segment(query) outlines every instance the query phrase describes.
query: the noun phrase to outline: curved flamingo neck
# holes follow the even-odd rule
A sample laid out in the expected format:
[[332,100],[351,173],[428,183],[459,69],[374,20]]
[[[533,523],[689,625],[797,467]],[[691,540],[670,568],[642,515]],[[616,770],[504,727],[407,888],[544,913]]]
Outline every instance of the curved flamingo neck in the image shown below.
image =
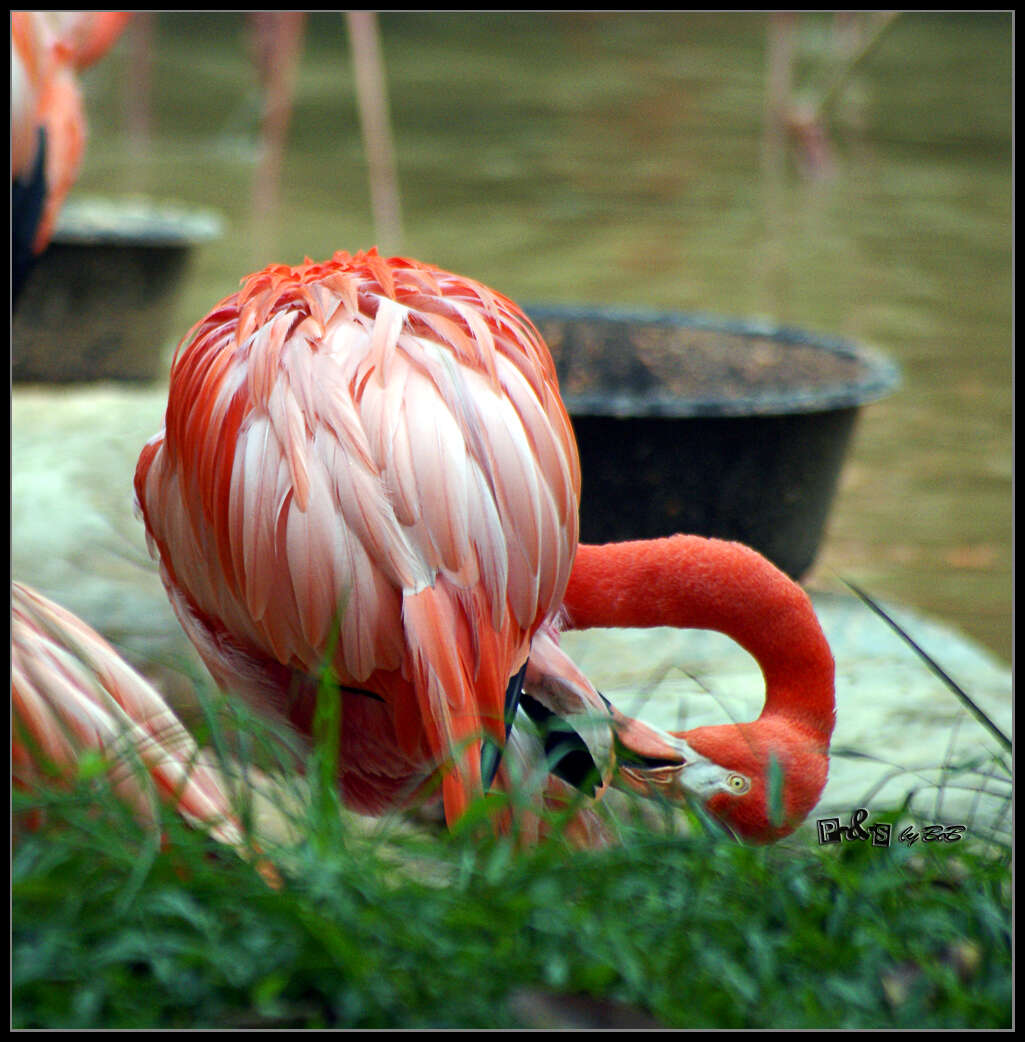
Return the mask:
[[758,553],[742,544],[679,534],[665,539],[579,546],[564,601],[566,628],[666,626],[717,630],[732,638],[759,661],[766,683],[766,701],[761,718],[778,717],[799,725],[828,743],[835,721],[834,660],[806,592]]

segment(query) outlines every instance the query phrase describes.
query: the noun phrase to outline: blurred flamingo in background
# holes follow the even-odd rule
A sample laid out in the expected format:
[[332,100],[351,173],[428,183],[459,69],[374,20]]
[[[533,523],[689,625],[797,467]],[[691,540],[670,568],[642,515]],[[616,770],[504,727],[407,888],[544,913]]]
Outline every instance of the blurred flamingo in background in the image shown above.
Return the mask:
[[[246,13],[247,42],[262,93],[259,157],[253,182],[252,205],[259,226],[265,234],[280,210],[281,186],[289,128],[292,119],[307,22],[307,11],[259,11]],[[385,70],[376,11],[349,11],[344,14],[348,31],[362,135],[367,158],[370,204],[378,241],[398,250],[403,236],[398,175],[391,130]],[[127,120],[130,126],[130,139],[138,152],[146,149],[150,133],[149,68],[157,30],[155,12],[137,12],[132,43],[132,73],[126,99]],[[269,237],[262,233],[257,249],[269,248]]]
[[[369,814],[408,804],[439,784],[450,824],[494,781],[509,785],[506,768],[492,752],[504,748],[519,705],[536,720],[596,718],[603,738],[579,732],[551,766],[572,784],[584,784],[580,761],[597,767],[596,796],[609,781],[678,798],[694,796],[741,837],[772,840],[794,829],[816,803],[825,782],[834,705],[832,657],[806,594],[756,553],[731,544],[694,538],[577,548],[580,475],[576,447],[547,346],[514,303],[480,283],[404,258],[385,259],[373,251],[295,267],[273,266],[249,277],[186,335],[173,363],[164,428],[142,449],[134,484],[149,540],[175,613],[218,682],[310,734],[317,687],[325,679],[340,691],[339,786],[346,805]],[[720,629],[759,657],[768,684],[765,711],[752,725],[730,724],[671,735],[621,715],[601,697],[558,646],[559,625],[678,625]]]
[[49,243],[60,207],[77,177],[86,141],[86,121],[76,74],[99,59],[116,42],[132,13],[128,12],[38,12],[16,11],[11,14],[12,101],[11,106],[12,196],[12,261],[13,293],[16,298],[34,257],[39,255]]
[[[306,12],[250,12],[249,16],[251,50],[265,97],[261,131],[262,150],[253,189],[253,207],[259,218],[273,217],[278,209],[287,135],[294,103],[298,68],[303,48]],[[358,108],[367,162],[371,209],[378,241],[398,250],[402,236],[400,196],[388,106],[386,80],[376,11],[351,11],[345,13],[353,65]]]
[[261,133],[262,150],[253,189],[253,206],[257,215],[264,216],[277,210],[281,177],[288,130],[291,119],[295,89],[295,80],[302,49],[306,16],[305,12],[253,11],[248,16],[250,32],[249,36],[253,59],[264,94]]
[[833,19],[832,46],[834,58],[826,83],[820,91],[800,96],[795,89],[798,49],[799,13],[792,11],[775,11],[768,15],[766,50],[766,92],[765,157],[770,169],[778,168],[783,161],[786,143],[791,144],[799,171],[809,178],[827,178],[835,171],[835,150],[828,125],[829,119],[855,72],[876,48],[900,13],[889,11],[859,12],[835,12]]

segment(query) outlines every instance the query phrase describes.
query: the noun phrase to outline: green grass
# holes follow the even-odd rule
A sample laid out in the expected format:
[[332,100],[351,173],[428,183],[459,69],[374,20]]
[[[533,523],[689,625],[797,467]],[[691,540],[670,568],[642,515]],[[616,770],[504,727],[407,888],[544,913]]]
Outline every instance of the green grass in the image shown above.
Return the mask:
[[[15,838],[12,868],[12,1025],[23,1028],[272,1027],[454,1028],[600,1026],[611,1009],[636,1024],[708,1028],[1005,1028],[1011,1025],[1011,848],[1006,825],[972,822],[958,842],[902,842],[898,831],[915,818],[904,806],[865,823],[900,822],[889,848],[858,841],[820,847],[811,826],[773,848],[746,847],[679,813],[618,798],[605,801],[606,817],[624,842],[601,851],[572,850],[554,818],[551,839],[527,849],[489,829],[486,818],[508,797],[492,796],[475,804],[454,833],[396,818],[373,824],[342,812],[334,782],[340,706],[332,684],[322,685],[314,728],[320,738],[309,755],[237,702],[203,695],[190,725],[202,745],[214,750],[226,775],[238,770],[243,794],[251,791],[242,765],[287,778],[306,754],[305,783],[272,791],[274,805],[287,808],[293,840],[273,847],[258,809],[243,801],[239,815],[281,874],[276,890],[256,871],[260,856],[240,857],[165,810],[158,830],[142,827],[110,790],[105,767],[96,755],[84,757],[76,786],[14,792]],[[946,770],[944,785],[981,788],[1011,779],[1010,759],[998,754],[986,762]],[[898,628],[971,712],[975,703]],[[34,831],[19,827],[22,816],[42,812],[44,825]],[[580,996],[590,1000],[590,1022],[579,1021]]]
[[270,889],[253,866],[168,814],[162,823],[163,840],[134,823],[94,772],[72,791],[15,793],[15,812],[45,807],[46,825],[17,837],[13,856],[12,1022],[15,1027],[531,1027],[531,996],[586,995],[636,1008],[668,1027],[1009,1027],[1011,1022],[1010,853],[1006,845],[969,841],[874,848],[864,842],[819,848],[811,831],[771,848],[751,848],[696,830],[685,836],[624,820],[625,844],[596,853],[571,850],[558,836],[526,851],[471,824],[454,835],[404,824],[369,828],[343,815],[319,787],[314,764],[301,844],[274,856],[282,871],[282,888]]

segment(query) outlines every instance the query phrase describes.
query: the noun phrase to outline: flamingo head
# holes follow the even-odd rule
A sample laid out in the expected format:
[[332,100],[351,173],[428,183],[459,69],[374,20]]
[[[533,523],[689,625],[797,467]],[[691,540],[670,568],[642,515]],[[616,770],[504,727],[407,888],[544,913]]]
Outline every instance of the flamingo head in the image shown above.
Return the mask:
[[827,749],[816,735],[791,721],[764,716],[753,723],[706,726],[686,732],[670,732],[673,751],[659,761],[620,764],[620,774],[633,790],[649,793],[656,791],[673,801],[694,800],[738,838],[757,843],[774,842],[798,828],[819,800],[826,781],[828,766]]

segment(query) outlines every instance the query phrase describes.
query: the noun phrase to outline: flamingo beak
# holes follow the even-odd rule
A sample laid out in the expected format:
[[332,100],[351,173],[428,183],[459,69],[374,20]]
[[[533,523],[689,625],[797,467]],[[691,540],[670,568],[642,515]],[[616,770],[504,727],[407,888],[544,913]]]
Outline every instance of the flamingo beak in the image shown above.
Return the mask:
[[723,791],[731,772],[699,753],[682,737],[665,732],[633,719],[620,717],[613,723],[616,736],[618,787],[647,796],[658,794],[672,802],[679,803],[689,798],[697,801],[703,806],[714,793]]

